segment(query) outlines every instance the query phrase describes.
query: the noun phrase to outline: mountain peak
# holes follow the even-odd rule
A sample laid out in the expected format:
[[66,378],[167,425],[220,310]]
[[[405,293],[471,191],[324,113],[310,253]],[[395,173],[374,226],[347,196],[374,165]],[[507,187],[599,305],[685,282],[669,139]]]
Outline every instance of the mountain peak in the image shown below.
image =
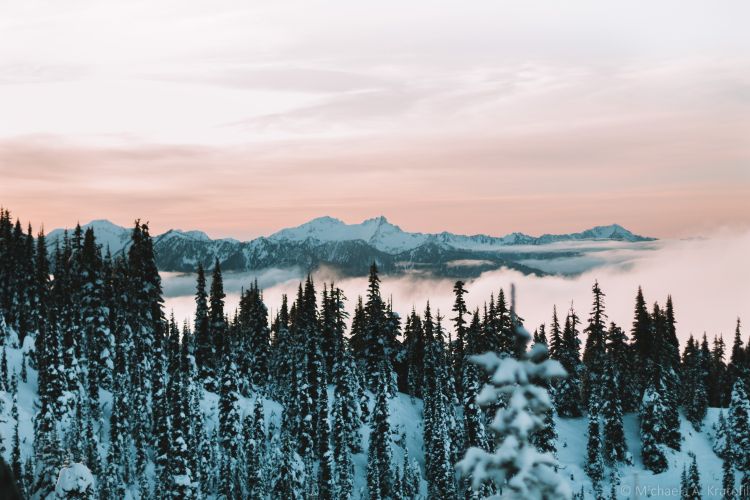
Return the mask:
[[109,220],[107,219],[95,219],[84,225],[86,226],[101,227],[115,227],[120,228],[120,227]]
[[374,224],[381,225],[386,224],[390,224],[386,217],[382,215],[375,217],[364,220],[361,224],[363,225]]
[[329,216],[321,216],[312,219],[309,221],[301,225],[302,226],[308,225],[329,224],[344,224],[342,220]]

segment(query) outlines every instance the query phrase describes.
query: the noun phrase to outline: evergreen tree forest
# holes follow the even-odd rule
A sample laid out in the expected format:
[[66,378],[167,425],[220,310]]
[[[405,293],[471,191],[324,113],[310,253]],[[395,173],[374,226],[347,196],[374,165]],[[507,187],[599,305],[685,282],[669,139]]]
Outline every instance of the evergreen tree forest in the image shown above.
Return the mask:
[[[655,474],[668,470],[673,452],[690,448],[680,418],[700,432],[709,408],[723,408],[716,451],[724,462],[724,484],[750,486],[750,351],[738,320],[730,347],[721,336],[691,336],[680,346],[676,308],[670,296],[650,305],[636,284],[632,323],[620,326],[609,320],[605,290],[593,282],[590,307],[561,311],[550,305],[548,324],[527,326],[515,310],[512,291],[499,287],[478,310],[467,309],[465,295],[472,293],[470,283],[455,282],[455,305],[447,312],[427,307],[400,318],[383,289],[376,262],[371,265],[365,297],[347,297],[335,283],[321,283],[308,276],[271,316],[258,283],[247,283],[236,310],[227,310],[220,262],[196,269],[194,319],[180,323],[163,307],[163,293],[148,224],[136,220],[126,252],[113,256],[90,229],[75,228],[51,251],[42,232],[25,227],[5,210],[0,211],[0,393],[7,394],[7,435],[0,435],[0,449],[22,498],[275,499],[473,499],[498,495],[513,498],[571,498],[571,490],[549,478],[570,476],[556,464],[559,419],[585,420],[586,445],[579,450],[591,486],[584,498],[606,498],[619,465],[638,461]],[[406,446],[414,437],[392,417],[397,399],[418,407],[421,420],[412,426],[423,446],[419,457]],[[626,415],[637,415],[641,457],[630,455],[623,421]],[[700,476],[694,457],[683,473],[686,490],[699,495]],[[33,414],[19,414],[18,400],[33,399]]]

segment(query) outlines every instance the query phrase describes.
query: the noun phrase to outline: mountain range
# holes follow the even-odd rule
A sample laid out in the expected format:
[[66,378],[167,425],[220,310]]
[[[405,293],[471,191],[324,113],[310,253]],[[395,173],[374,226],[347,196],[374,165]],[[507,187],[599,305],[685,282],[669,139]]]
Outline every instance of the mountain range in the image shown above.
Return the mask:
[[[461,235],[447,232],[435,233],[406,232],[382,216],[365,220],[359,224],[348,224],[331,217],[319,217],[296,227],[283,229],[269,236],[244,241],[228,238],[212,239],[202,231],[185,231],[173,229],[153,237],[157,264],[161,271],[193,272],[199,263],[210,269],[217,258],[225,271],[248,271],[272,268],[299,268],[304,271],[311,271],[327,265],[346,275],[364,275],[374,260],[383,273],[422,272],[440,276],[469,277],[478,275],[485,271],[505,266],[525,273],[545,274],[537,269],[524,265],[521,261],[532,258],[537,259],[578,255],[581,249],[556,245],[551,243],[602,242],[612,241],[628,243],[651,241],[655,239],[634,234],[618,224],[599,226],[578,233],[562,234],[546,234],[536,237],[517,232],[498,237],[486,235]],[[131,229],[119,226],[106,220],[96,220],[81,227],[93,227],[98,242],[115,257],[128,249]],[[62,241],[65,229],[56,229],[47,236],[50,249]]]

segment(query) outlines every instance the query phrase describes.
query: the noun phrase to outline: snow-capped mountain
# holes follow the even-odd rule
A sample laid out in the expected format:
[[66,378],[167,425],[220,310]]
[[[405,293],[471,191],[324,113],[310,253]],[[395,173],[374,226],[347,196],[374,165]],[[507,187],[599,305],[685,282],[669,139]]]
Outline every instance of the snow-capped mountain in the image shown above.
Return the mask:
[[[245,242],[229,238],[213,240],[203,231],[185,231],[174,229],[154,236],[154,246],[160,271],[193,271],[199,262],[209,268],[217,258],[225,270],[245,271],[258,269],[296,267],[311,270],[327,264],[347,274],[357,275],[366,273],[370,263],[376,261],[385,273],[420,270],[448,276],[466,276],[503,266],[514,268],[526,273],[539,271],[520,264],[532,251],[536,259],[553,250],[549,243],[591,241],[643,242],[653,239],[637,235],[619,225],[599,226],[578,233],[554,235],[548,234],[536,237],[517,232],[498,237],[486,235],[461,235],[445,232],[435,234],[404,231],[381,216],[365,220],[359,224],[348,224],[331,217],[319,217],[296,227],[281,230],[268,237],[261,237]],[[81,227],[93,227],[97,240],[115,256],[126,251],[129,245],[131,230],[104,220],[95,220]],[[48,244],[51,250],[62,241],[64,230],[58,229],[48,234]],[[555,255],[560,256],[561,249],[555,248]]]
[[499,238],[482,234],[469,236],[445,232],[435,234],[405,232],[399,227],[391,223],[385,217],[381,216],[366,220],[359,224],[347,224],[340,220],[330,217],[317,218],[294,228],[284,229],[268,237],[274,240],[299,241],[310,240],[324,242],[362,240],[381,251],[393,254],[411,250],[429,242],[434,242],[455,248],[471,250],[485,250],[512,245],[537,245],[562,241],[599,240],[609,240],[635,242],[652,239],[636,235],[619,225],[598,226],[579,233],[552,235],[547,234],[537,237],[515,232]]

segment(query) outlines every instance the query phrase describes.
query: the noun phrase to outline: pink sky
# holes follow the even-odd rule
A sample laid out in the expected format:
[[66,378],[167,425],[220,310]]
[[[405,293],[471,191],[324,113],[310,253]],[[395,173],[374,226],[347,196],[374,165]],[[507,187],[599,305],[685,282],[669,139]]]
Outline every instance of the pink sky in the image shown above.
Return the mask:
[[493,234],[563,232],[616,222],[640,233],[667,238],[701,234],[723,226],[750,227],[750,36],[745,24],[750,15],[748,2],[577,2],[562,9],[557,2],[431,2],[362,4],[358,2],[277,2],[263,6],[241,1],[90,2],[78,0],[64,5],[54,2],[21,2],[0,6],[0,203],[25,220],[51,228],[103,217],[127,226],[136,217],[151,221],[154,229],[203,229],[213,236],[253,237],[327,214],[354,223],[381,213],[406,230]]

